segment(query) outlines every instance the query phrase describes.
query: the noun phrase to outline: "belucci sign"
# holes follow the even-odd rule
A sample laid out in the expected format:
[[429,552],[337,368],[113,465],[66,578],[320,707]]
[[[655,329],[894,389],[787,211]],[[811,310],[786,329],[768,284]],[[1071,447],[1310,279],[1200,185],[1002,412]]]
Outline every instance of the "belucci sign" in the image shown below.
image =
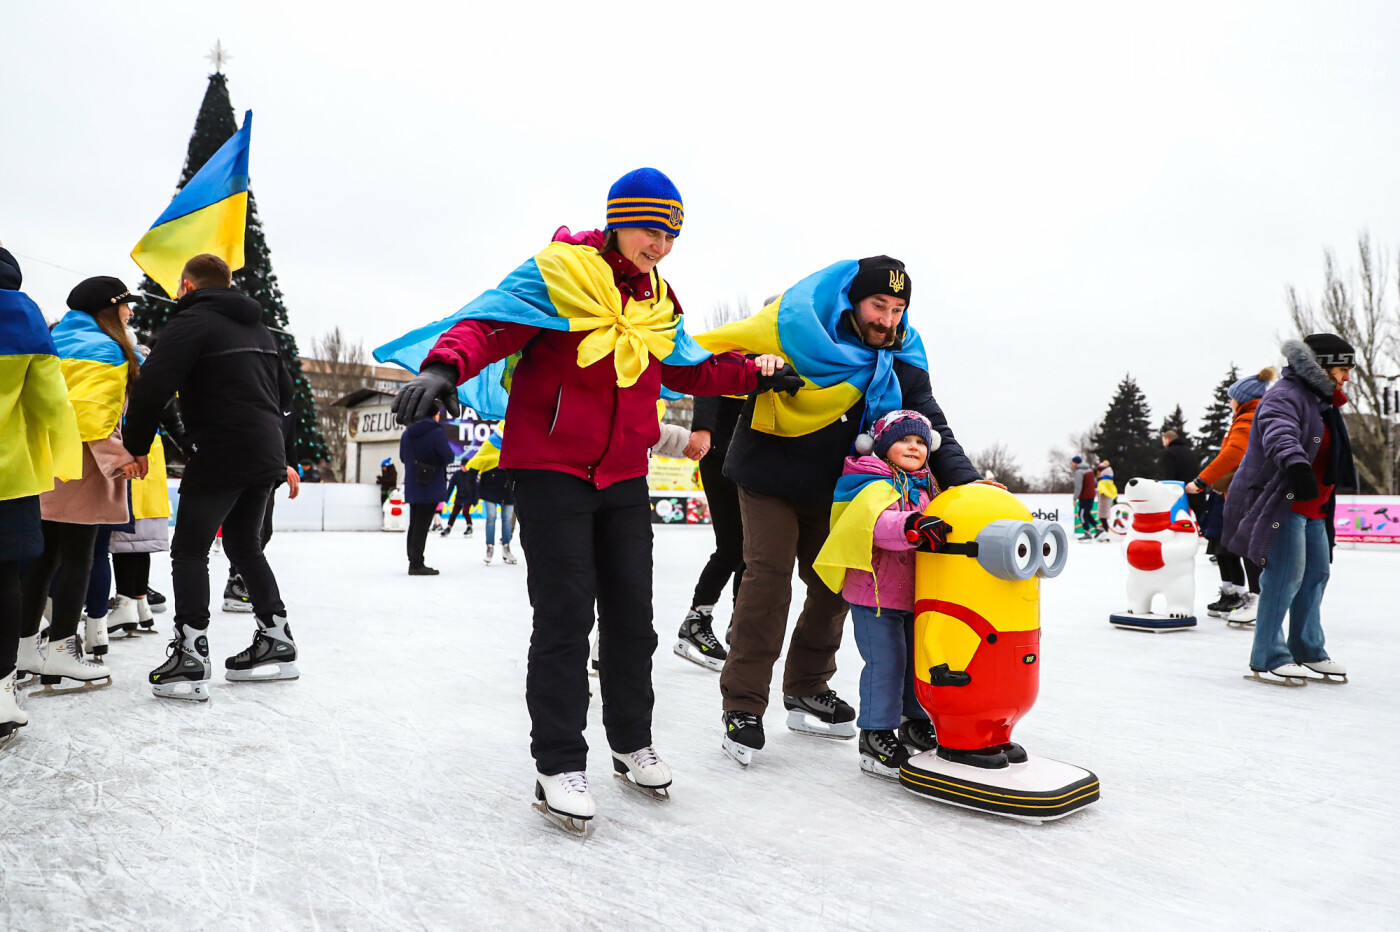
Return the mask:
[[347,436],[350,441],[360,443],[399,439],[404,428],[397,423],[390,406],[386,405],[350,409],[347,413]]

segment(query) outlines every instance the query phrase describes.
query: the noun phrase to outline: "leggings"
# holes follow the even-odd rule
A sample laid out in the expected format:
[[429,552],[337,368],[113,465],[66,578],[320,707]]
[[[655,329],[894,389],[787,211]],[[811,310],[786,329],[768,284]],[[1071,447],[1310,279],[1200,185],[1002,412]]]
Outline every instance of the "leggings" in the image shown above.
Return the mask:
[[109,551],[112,527],[107,525],[98,526],[93,551],[93,558],[86,597],[86,612],[89,617],[98,618],[105,617],[108,612],[108,598],[110,594],[112,582],[112,568],[109,559]]
[[22,637],[32,637],[39,632],[45,604],[51,585],[55,583],[49,638],[54,643],[75,635],[87,592],[98,526],[46,521],[41,522],[45,546],[42,554],[30,563],[21,584],[23,602],[20,633]]
[[115,553],[111,555],[112,564],[116,582],[116,590],[119,595],[134,599],[146,597],[149,585],[150,553],[140,552],[138,553]]
[[16,561],[0,561],[0,678],[5,677],[15,669],[17,650],[20,634],[22,606],[20,579],[20,563]]
[[1260,580],[1261,568],[1254,563],[1230,551],[1221,544],[1217,550],[1217,561],[1222,581],[1231,583],[1238,586],[1244,586],[1247,578],[1249,591],[1257,595],[1260,591]]

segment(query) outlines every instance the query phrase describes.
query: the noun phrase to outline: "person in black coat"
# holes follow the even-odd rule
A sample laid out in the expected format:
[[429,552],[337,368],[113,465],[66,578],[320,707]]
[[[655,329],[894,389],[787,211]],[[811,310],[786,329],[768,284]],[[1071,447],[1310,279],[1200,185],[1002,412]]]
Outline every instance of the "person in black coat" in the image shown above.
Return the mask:
[[[1197,477],[1201,466],[1200,457],[1176,430],[1166,430],[1161,436],[1164,449],[1161,459],[1161,468],[1165,480],[1189,483]],[[1188,505],[1197,517],[1198,522],[1203,521],[1206,513],[1206,496],[1204,492],[1197,494],[1187,494]]]
[[510,549],[514,525],[514,482],[511,470],[498,467],[481,473],[478,486],[478,491],[483,504],[486,527],[486,551],[484,562],[489,563],[493,560],[497,512],[500,516],[502,552],[503,562],[514,565],[517,561]]
[[465,453],[461,458],[458,470],[453,475],[448,485],[449,498],[455,493],[452,510],[447,525],[440,534],[444,537],[449,536],[458,516],[462,515],[465,520],[464,536],[468,537],[472,536],[473,530],[471,511],[479,499],[478,484],[478,476],[475,470],[469,470],[465,468],[470,457]]
[[454,455],[439,421],[440,414],[415,423],[406,428],[400,439],[400,458],[404,465],[404,493],[410,517],[407,539],[408,575],[423,576],[438,575],[439,571],[426,565],[424,553],[427,535],[438,507],[447,497],[446,466],[452,462]]
[[157,696],[201,700],[208,698],[209,548],[222,525],[224,552],[243,575],[258,623],[252,647],[224,661],[230,680],[296,678],[296,651],[275,577],[264,556],[261,533],[274,486],[293,477],[290,433],[284,429],[293,406],[293,384],[257,302],[232,288],[230,267],[219,257],[205,254],[190,259],[181,274],[176,314],[170,319],[132,386],[123,435],[126,448],[136,458],[142,477],[148,469],[147,456],[160,418],[171,397],[179,392],[189,443],[171,552],[176,616],[170,657],[149,676]]

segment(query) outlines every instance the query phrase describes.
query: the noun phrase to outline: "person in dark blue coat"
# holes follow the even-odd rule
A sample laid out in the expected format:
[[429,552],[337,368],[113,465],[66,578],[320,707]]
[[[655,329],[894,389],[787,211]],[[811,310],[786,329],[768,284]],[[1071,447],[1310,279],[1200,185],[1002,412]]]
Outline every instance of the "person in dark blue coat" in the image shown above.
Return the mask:
[[467,469],[466,465],[470,459],[469,454],[463,454],[460,461],[460,467],[453,475],[448,485],[449,495],[455,492],[456,496],[453,500],[453,507],[446,526],[440,535],[448,538],[459,514],[465,519],[465,527],[464,536],[472,537],[473,529],[471,510],[479,500],[477,471]]
[[400,458],[404,465],[404,492],[410,515],[407,537],[407,552],[409,563],[409,575],[438,575],[439,570],[426,566],[424,555],[426,540],[434,513],[447,496],[446,466],[452,462],[454,455],[439,421],[440,413],[434,417],[414,423],[405,430],[400,440]]

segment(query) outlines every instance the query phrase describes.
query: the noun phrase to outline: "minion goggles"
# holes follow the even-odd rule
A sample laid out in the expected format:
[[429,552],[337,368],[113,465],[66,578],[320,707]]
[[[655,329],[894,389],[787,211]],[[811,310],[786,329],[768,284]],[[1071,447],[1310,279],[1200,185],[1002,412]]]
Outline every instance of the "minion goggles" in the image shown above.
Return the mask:
[[975,541],[964,543],[947,543],[938,547],[935,553],[966,556],[976,559],[985,571],[997,578],[1013,582],[1026,581],[1035,576],[1052,579],[1061,573],[1067,560],[1068,548],[1067,536],[1062,526],[1055,522],[1040,520],[1029,522],[1017,519],[1000,519],[991,522],[979,532]]

